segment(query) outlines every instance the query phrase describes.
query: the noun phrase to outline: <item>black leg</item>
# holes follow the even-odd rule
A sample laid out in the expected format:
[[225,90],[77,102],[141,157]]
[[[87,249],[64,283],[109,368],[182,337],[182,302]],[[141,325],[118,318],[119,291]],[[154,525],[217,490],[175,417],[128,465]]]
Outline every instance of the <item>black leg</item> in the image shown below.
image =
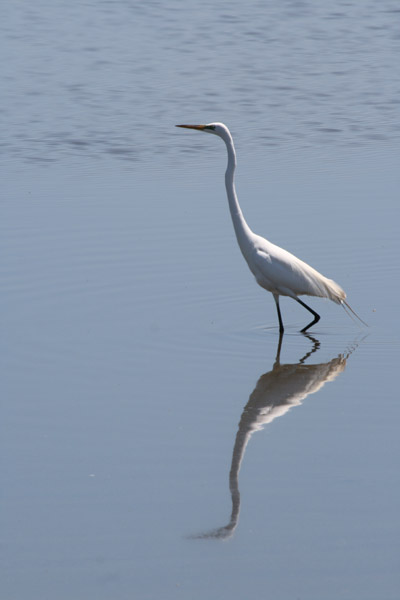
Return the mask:
[[320,315],[317,313],[306,304],[298,298],[294,299],[299,303],[311,313],[314,315],[314,319],[307,325],[302,329],[301,328],[301,332],[305,332],[313,325],[317,323],[320,319]]
[[273,296],[276,304],[279,322],[279,327],[280,335],[282,335],[284,331],[284,328],[281,313],[279,303],[279,295],[274,294]]

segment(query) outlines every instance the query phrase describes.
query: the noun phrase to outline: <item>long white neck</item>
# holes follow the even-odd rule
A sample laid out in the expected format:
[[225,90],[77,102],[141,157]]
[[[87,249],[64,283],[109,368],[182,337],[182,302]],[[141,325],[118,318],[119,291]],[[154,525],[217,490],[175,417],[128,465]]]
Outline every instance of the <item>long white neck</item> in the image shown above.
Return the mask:
[[225,183],[229,205],[232,220],[238,243],[243,254],[245,255],[252,237],[254,235],[246,222],[241,210],[236,193],[234,180],[234,176],[236,167],[236,155],[233,141],[231,136],[228,134],[222,138],[226,143],[228,155],[228,162],[225,177]]

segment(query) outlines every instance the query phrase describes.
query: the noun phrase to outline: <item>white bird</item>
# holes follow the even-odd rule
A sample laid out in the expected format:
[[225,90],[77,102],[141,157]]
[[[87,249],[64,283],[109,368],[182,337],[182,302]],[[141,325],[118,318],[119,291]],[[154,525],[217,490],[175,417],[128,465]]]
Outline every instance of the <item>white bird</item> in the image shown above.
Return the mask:
[[224,141],[227,147],[228,161],[225,177],[225,182],[230,211],[237,240],[241,251],[258,284],[273,295],[277,309],[280,335],[284,332],[284,328],[279,303],[280,296],[287,296],[293,298],[313,315],[313,320],[300,331],[304,332],[320,320],[319,314],[297,297],[303,295],[314,296],[327,298],[349,310],[366,325],[351,308],[346,301],[346,292],[334,281],[325,277],[316,270],[289,252],[254,233],[248,225],[242,213],[235,190],[234,177],[236,166],[236,152],[231,134],[227,126],[222,123],[211,123],[203,125],[176,125],[179,127],[198,130],[216,135]]

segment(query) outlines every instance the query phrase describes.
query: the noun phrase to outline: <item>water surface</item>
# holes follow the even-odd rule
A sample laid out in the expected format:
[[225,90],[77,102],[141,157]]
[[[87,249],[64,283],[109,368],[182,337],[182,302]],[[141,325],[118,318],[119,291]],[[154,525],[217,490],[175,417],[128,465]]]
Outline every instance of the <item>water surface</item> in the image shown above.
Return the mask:
[[[398,363],[399,359],[398,177],[399,129],[399,15],[397,2],[288,2],[215,3],[147,2],[28,3],[21,1],[8,4],[1,25],[3,45],[1,280],[3,417],[2,422],[2,596],[9,599],[216,598],[398,599],[399,593]],[[237,189],[244,213],[252,229],[298,255],[345,288],[350,303],[370,327],[355,325],[339,307],[317,298],[309,301],[322,317],[309,338],[298,333],[309,315],[290,299],[281,300],[286,332],[280,346],[273,298],[255,285],[236,245],[222,182],[226,159],[220,139],[174,128],[175,123],[225,121],[232,128],[238,151]]]

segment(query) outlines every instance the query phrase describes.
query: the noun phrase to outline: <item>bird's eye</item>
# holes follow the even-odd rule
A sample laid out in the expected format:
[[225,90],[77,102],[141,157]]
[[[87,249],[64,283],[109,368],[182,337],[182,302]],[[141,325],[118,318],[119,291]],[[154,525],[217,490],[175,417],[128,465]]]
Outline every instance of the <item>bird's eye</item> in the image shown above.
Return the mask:
[[215,130],[215,126],[213,125],[208,125],[210,126],[206,126],[205,129]]

